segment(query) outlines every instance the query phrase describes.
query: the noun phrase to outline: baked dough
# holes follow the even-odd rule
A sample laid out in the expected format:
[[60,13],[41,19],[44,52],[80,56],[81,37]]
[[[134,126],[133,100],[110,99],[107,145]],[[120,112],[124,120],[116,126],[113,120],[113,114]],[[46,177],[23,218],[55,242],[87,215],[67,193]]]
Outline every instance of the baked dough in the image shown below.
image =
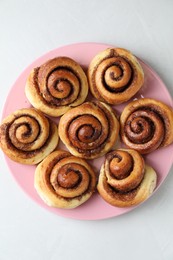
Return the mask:
[[162,102],[154,99],[148,98],[143,98],[129,103],[124,109],[120,117],[121,131],[121,136],[122,140],[129,148],[134,149],[138,151],[142,154],[146,154],[151,152],[159,148],[159,147],[163,147],[167,146],[173,142],[173,109]]
[[115,144],[118,138],[119,132],[119,123],[112,108],[108,105],[101,102],[96,101],[92,102],[86,102],[79,106],[70,110],[61,117],[59,123],[59,134],[60,138],[65,145],[72,154],[79,157],[87,159],[92,159],[100,157],[109,151]]
[[34,185],[39,195],[47,205],[54,207],[63,208],[68,209],[75,208],[87,201],[92,195],[96,188],[96,175],[91,166],[83,159],[72,156],[68,151],[59,150],[55,151],[45,158],[37,167],[35,173]]
[[142,68],[139,62],[135,56],[129,51],[125,49],[121,48],[109,48],[99,53],[94,57],[89,66],[88,71],[89,86],[92,93],[94,97],[101,101],[114,105],[122,103],[127,101],[137,93],[143,84],[144,80],[144,73]]
[[152,167],[146,165],[141,155],[137,151],[129,149],[119,149],[111,152],[106,155],[105,161],[101,168],[99,179],[97,187],[99,193],[104,200],[113,206],[122,207],[128,207],[140,204],[148,198],[152,193],[156,186],[157,177],[156,173]]
[[31,72],[27,80],[25,88],[25,92],[26,96],[32,105],[36,108],[48,115],[55,117],[59,116],[63,114],[71,108],[79,105],[84,102],[87,96],[88,92],[88,84],[86,76],[83,70],[80,65],[69,57],[56,57],[56,58],[49,60],[38,68],[34,68]]
[[0,127],[0,146],[3,151],[8,157],[14,161],[24,164],[37,164],[42,160],[57,147],[59,139],[58,130],[56,124],[49,119],[44,116],[41,112],[33,108],[27,108],[23,109],[20,109],[14,112],[10,115],[5,118],[2,123]]

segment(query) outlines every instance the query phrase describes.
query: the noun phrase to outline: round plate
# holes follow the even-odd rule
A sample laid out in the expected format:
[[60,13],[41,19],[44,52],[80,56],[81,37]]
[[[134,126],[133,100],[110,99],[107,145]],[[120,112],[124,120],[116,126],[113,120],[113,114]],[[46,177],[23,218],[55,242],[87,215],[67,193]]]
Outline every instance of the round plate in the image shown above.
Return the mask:
[[[6,161],[12,175],[23,190],[37,203],[49,211],[61,216],[78,219],[94,220],[114,217],[125,213],[135,208],[136,207],[122,208],[114,207],[108,204],[99,196],[97,192],[85,203],[77,208],[68,210],[60,209],[47,206],[40,198],[34,188],[34,173],[36,166],[30,166],[24,165],[14,162],[5,156]],[[31,69],[40,65],[49,59],[59,56],[68,56],[75,60],[85,69],[86,69],[93,57],[99,52],[111,46],[103,44],[91,43],[79,43],[57,48],[47,53],[36,60],[22,72],[12,87],[6,100],[3,112],[3,118],[18,109],[31,106],[26,97],[24,91],[27,76],[30,74]],[[168,105],[172,106],[172,100],[164,84],[154,70],[142,61],[139,60],[143,68],[145,75],[145,81],[141,90],[132,99],[137,99],[145,97],[155,98],[164,102]],[[145,155],[146,162],[152,166],[156,170],[158,177],[157,186],[156,190],[160,187],[167,175],[171,167],[173,159],[173,152],[172,154],[173,145],[158,150],[146,156]],[[101,164],[104,160],[104,156],[102,158],[95,160],[89,162],[97,167],[98,171]],[[126,104],[114,107],[118,114],[120,113]],[[60,142],[60,148],[64,147]]]

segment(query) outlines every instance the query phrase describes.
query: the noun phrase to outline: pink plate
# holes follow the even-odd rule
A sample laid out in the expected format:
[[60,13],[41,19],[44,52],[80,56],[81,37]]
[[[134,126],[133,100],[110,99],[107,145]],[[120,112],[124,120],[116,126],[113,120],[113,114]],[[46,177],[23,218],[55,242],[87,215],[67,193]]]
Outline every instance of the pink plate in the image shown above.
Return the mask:
[[[23,190],[35,201],[49,211],[68,218],[91,220],[103,219],[117,216],[125,213],[135,208],[136,207],[124,208],[119,208],[108,205],[97,193],[91,197],[92,198],[82,205],[75,209],[67,210],[52,208],[46,205],[40,198],[34,188],[34,176],[35,166],[28,166],[16,163],[5,156],[6,161],[12,175]],[[24,90],[26,79],[32,68],[37,67],[49,59],[58,56],[69,56],[75,60],[85,68],[87,67],[93,57],[99,52],[111,46],[103,44],[91,43],[79,43],[58,48],[47,53],[33,62],[33,63],[24,70],[12,87],[6,100],[3,112],[3,118],[10,114],[15,110],[26,107],[30,107],[30,104],[26,98]],[[146,65],[143,61],[139,60],[143,68],[145,75],[145,82],[143,87],[133,99],[136,98],[151,97],[162,101],[171,106],[173,105],[172,99],[167,90],[165,85],[153,69]],[[147,163],[149,163],[156,171],[158,175],[157,190],[165,179],[172,165],[173,157],[173,145],[158,150],[150,154],[145,157]],[[104,158],[100,158],[92,162],[91,163],[99,169],[101,163],[103,162]],[[115,107],[115,110],[120,113],[125,104]],[[63,147],[61,143],[60,145],[61,149]]]

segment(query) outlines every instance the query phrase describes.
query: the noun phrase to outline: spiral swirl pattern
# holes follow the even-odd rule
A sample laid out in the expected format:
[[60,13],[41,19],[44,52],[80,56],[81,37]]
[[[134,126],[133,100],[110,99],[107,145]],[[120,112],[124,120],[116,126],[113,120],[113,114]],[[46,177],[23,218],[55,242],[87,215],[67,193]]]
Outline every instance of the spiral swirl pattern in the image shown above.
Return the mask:
[[161,146],[166,146],[173,142],[173,135],[172,131],[173,123],[173,110],[169,107],[161,102],[151,99],[139,99],[141,100],[136,100],[128,104],[124,109],[122,113],[120,118],[121,128],[121,136],[123,141],[128,147],[136,150],[143,154],[146,154],[155,150]]
[[72,156],[69,152],[60,150],[52,153],[39,164],[36,169],[35,174],[35,187],[37,191],[40,196],[48,205],[60,208],[74,208],[82,204],[90,198],[94,191],[96,187],[96,176],[94,172],[88,163],[82,159]]
[[63,114],[72,107],[78,106],[83,103],[88,93],[88,85],[87,81],[86,76],[80,65],[73,60],[67,57],[58,57],[48,61],[39,67],[32,70],[29,76],[26,84],[25,91],[27,97],[31,104],[38,109],[51,116],[59,116]]
[[101,168],[97,188],[102,198],[113,206],[124,207],[136,205],[143,201],[151,194],[154,189],[156,185],[156,174],[152,168],[148,166],[145,166],[145,163],[142,157],[137,151],[128,149],[121,150],[115,150],[107,154],[105,161]]
[[72,154],[83,158],[90,159],[97,158],[101,156],[111,149],[114,145],[118,137],[119,129],[119,123],[112,109],[107,105],[103,103],[99,102],[86,102],[76,108],[73,108],[61,117],[59,124],[59,134],[61,139],[66,146]]
[[19,162],[25,164],[36,164],[46,157],[46,156],[56,148],[59,139],[57,126],[40,112],[35,109],[29,108],[30,109],[21,109],[16,111],[4,119],[0,127],[0,145],[5,154],[14,161]]
[[98,99],[107,103],[112,104],[119,104],[124,102],[128,100],[137,93],[137,92],[141,87],[144,81],[144,76],[142,68],[137,60],[133,55],[133,54],[126,50],[121,48],[108,48],[94,57],[89,66],[88,72],[89,84],[92,94]]

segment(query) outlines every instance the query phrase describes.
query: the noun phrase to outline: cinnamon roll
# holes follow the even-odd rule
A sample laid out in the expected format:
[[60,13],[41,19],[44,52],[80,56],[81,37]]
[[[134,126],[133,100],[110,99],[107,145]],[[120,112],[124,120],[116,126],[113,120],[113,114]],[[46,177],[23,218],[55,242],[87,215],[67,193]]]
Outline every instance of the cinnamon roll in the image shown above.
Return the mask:
[[54,207],[70,209],[71,208],[75,208],[87,201],[91,196],[95,190],[96,186],[96,176],[93,170],[89,164],[85,160],[72,156],[69,152],[60,150],[59,151],[55,151],[45,158],[37,167],[35,173],[35,177],[34,184],[37,191],[39,195],[47,205]]
[[3,151],[8,157],[14,161],[24,164],[36,164],[42,160],[57,147],[59,139],[58,130],[56,124],[49,119],[44,116],[41,112],[33,108],[25,108],[16,111],[10,115],[5,118],[0,126],[0,146]]
[[86,76],[83,70],[80,65],[69,57],[57,57],[46,62],[39,67],[32,70],[28,78],[26,83],[25,92],[26,96],[30,102],[33,106],[46,114],[54,117],[59,116],[63,114],[72,107],[78,106],[83,103],[88,93],[88,84]]
[[113,206],[122,207],[127,207],[139,204],[147,199],[152,193],[156,186],[157,175],[153,168],[145,164],[145,163],[142,157],[137,151],[128,149],[118,149],[120,150],[115,150],[107,154],[104,163],[101,168],[97,188],[100,195],[104,200]]
[[173,141],[173,109],[162,102],[152,99],[147,98],[143,98],[129,103],[124,109],[122,113],[120,118],[121,130],[121,136],[122,140],[129,148],[134,149],[138,151],[142,154],[146,154],[151,152],[155,150],[160,147],[170,145]]
[[99,53],[94,57],[89,66],[88,71],[89,86],[91,91],[95,98],[101,101],[114,105],[122,103],[128,100],[136,94],[139,90],[143,84],[144,80],[144,75],[143,70],[140,64],[137,59],[132,53],[127,50],[120,48],[109,48]]
[[101,156],[110,150],[114,146],[119,134],[119,123],[111,107],[101,102],[96,101],[94,102],[86,102],[79,106],[70,110],[61,117],[59,123],[59,136],[62,141],[73,155],[83,158],[88,159],[92,159],[97,158]]

